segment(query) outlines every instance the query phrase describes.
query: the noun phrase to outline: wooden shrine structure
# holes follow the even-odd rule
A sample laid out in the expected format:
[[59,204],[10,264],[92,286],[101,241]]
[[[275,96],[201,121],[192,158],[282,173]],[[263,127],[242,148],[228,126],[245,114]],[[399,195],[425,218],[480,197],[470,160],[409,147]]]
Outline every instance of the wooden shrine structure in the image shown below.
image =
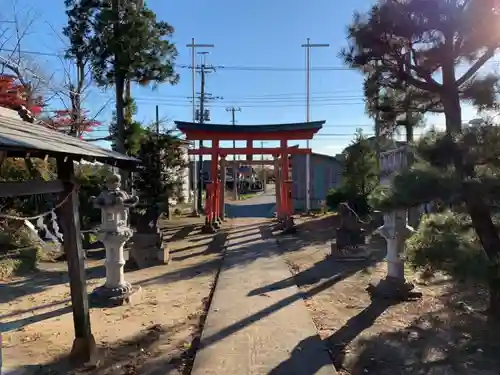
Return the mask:
[[57,179],[49,180],[38,179],[26,181],[0,181],[0,198],[9,197],[49,194],[57,194],[59,202],[58,214],[63,230],[63,248],[67,260],[75,336],[71,353],[71,357],[78,362],[87,362],[92,356],[96,349],[95,341],[91,330],[84,258],[80,228],[78,188],[75,182],[74,162],[86,161],[91,162],[99,162],[125,169],[134,170],[140,160],[109,150],[103,149],[77,138],[53,130],[39,124],[33,119],[33,123],[23,121],[16,111],[0,107],[0,166],[7,158],[14,157],[27,159],[36,158],[47,161],[54,161],[57,167]]
[[[226,166],[228,162],[225,158],[229,155],[246,155],[249,162],[253,155],[272,155],[274,159],[274,164],[276,180],[276,211],[278,219],[284,224],[284,228],[288,230],[293,229],[293,210],[290,156],[294,154],[311,154],[311,149],[288,145],[290,140],[311,140],[314,136],[323,126],[326,121],[268,125],[241,125],[237,126],[214,124],[201,124],[189,122],[175,121],[176,126],[186,137],[187,141],[210,141],[212,146],[189,150],[190,155],[211,155],[210,175],[211,181],[206,183],[205,226],[206,231],[214,231],[224,219]],[[219,144],[223,141],[246,141],[246,147],[238,148],[222,148]],[[253,146],[253,141],[278,141],[280,145],[274,148],[257,148]]]

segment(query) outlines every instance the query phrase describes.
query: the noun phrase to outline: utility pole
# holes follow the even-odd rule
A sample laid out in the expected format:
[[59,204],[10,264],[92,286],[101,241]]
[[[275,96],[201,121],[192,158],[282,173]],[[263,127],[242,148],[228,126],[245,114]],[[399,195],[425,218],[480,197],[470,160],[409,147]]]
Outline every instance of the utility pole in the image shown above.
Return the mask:
[[[322,47],[329,47],[329,44],[310,44],[310,38],[307,38],[306,43],[301,45],[306,51],[306,122],[309,123],[310,121],[310,76],[311,72],[310,51],[311,48]],[[309,213],[311,205],[310,192],[310,154],[306,154],[306,212]],[[307,140],[306,145],[307,148],[310,148],[310,142],[311,141]]]
[[[238,167],[237,159],[239,159],[239,156],[235,153],[233,157],[234,158],[233,163],[233,198],[234,200],[238,200]],[[232,106],[232,107],[225,108],[227,112],[231,112],[232,116],[232,124],[234,128],[236,125],[235,113],[237,112],[241,112],[241,108]],[[233,148],[236,149],[236,140],[233,140]]]
[[[227,112],[231,112],[232,116],[232,120],[231,122],[234,128],[236,125],[235,112],[241,112],[241,108],[232,106],[232,107],[225,108]],[[236,140],[233,140],[233,148],[236,148]],[[234,158],[235,161],[238,157],[235,153]]]
[[[192,62],[191,66],[192,76],[192,119],[193,123],[196,122],[196,102],[195,98],[196,92],[196,48],[214,48],[214,44],[199,44],[195,43],[195,38],[191,38],[191,44],[187,44],[186,47],[191,48],[191,52]],[[201,205],[201,201],[202,200],[198,201],[199,196],[201,196],[201,190],[199,193],[197,192],[198,182],[198,168],[197,163],[196,156],[193,156],[192,181],[193,201],[192,216],[199,216],[198,206]],[[193,141],[193,147],[196,148],[196,141]]]
[[[205,106],[206,100],[213,99],[218,99],[221,97],[214,97],[209,94],[205,92],[205,84],[206,74],[215,70],[214,66],[207,66],[204,60],[203,60],[199,67],[195,68],[200,72],[201,78],[199,100],[200,104],[200,108],[198,114],[198,121],[200,125],[203,125],[205,122],[210,120],[208,111],[206,111]],[[198,184],[198,210],[202,212],[202,201],[203,179],[203,155],[200,153],[198,160],[199,165]],[[200,139],[199,144],[200,149],[204,148],[203,147],[203,141]],[[200,54],[205,54],[208,52],[203,52]]]

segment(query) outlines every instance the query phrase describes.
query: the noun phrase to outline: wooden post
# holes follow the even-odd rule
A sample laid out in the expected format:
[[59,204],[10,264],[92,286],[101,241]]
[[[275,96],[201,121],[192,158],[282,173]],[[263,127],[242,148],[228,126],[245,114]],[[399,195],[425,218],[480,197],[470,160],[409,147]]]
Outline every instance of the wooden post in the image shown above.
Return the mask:
[[223,222],[225,219],[225,202],[226,180],[226,163],[225,156],[221,156],[220,166],[221,176],[220,197],[220,218]]
[[71,358],[77,362],[82,363],[90,361],[96,352],[96,343],[91,331],[88,296],[86,286],[86,277],[84,259],[84,254],[81,241],[79,214],[79,206],[78,193],[74,189],[74,178],[75,180],[73,161],[57,158],[57,164],[58,178],[63,181],[64,189],[61,195],[63,199],[69,196],[65,203],[60,208],[58,213],[63,230],[64,237],[63,246],[67,261],[70,284],[71,299],[73,314],[75,337],[71,351]]

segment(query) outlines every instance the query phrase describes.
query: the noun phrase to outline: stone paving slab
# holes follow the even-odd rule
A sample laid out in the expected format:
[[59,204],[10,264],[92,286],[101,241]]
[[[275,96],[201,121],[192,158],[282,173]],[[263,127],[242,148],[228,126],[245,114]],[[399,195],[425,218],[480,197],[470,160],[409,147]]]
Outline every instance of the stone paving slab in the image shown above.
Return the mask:
[[336,375],[330,356],[317,334],[317,330],[296,286],[260,293],[259,289],[293,276],[281,257],[277,253],[276,241],[266,233],[267,223],[262,220],[239,220],[235,221],[230,234],[225,257],[202,335],[200,348],[195,359],[191,375]]

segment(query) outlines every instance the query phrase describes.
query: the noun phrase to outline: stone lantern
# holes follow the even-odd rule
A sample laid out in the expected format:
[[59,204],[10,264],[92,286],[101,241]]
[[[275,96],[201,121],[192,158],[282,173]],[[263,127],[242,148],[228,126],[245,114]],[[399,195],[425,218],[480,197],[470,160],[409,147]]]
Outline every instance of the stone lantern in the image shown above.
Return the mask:
[[[419,297],[420,293],[411,292],[414,287],[412,283],[407,282],[405,278],[404,271],[405,241],[413,234],[414,230],[408,223],[406,210],[395,210],[384,213],[384,224],[374,232],[385,238],[387,245],[387,273],[386,278],[381,280],[377,286],[370,285],[367,291],[371,294],[387,298],[402,300]],[[391,185],[394,175],[398,172],[406,168],[408,163],[408,148],[404,146],[380,154],[381,178],[381,184],[386,185]]]
[[139,200],[137,196],[131,196],[121,189],[121,177],[117,174],[110,175],[106,182],[106,190],[102,191],[100,195],[92,198],[94,206],[101,209],[102,222],[98,236],[98,240],[102,242],[105,248],[106,254],[105,264],[106,272],[106,280],[105,284],[96,288],[91,295],[92,300],[98,304],[109,305],[119,305],[129,301],[130,297],[136,290],[124,278],[124,267],[125,263],[124,250],[124,245],[133,236],[133,231],[128,225],[129,208],[135,206]]

